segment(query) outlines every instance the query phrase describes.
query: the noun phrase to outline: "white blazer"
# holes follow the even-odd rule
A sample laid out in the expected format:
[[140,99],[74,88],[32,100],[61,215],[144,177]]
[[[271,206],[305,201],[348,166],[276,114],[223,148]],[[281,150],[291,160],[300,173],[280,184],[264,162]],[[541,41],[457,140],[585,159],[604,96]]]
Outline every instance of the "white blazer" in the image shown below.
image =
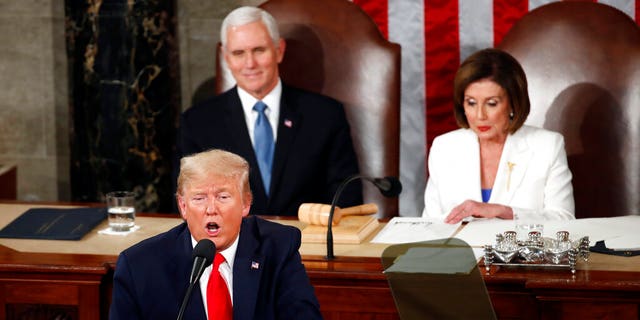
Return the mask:
[[[534,219],[552,220],[575,219],[573,191],[571,182],[572,176],[568,166],[563,136],[557,133],[529,126],[524,126],[507,137],[503,150],[489,202],[510,206],[515,215],[528,216]],[[428,159],[429,177],[425,193],[425,207],[422,217],[446,217],[454,207],[468,199],[482,202],[481,190],[479,142],[476,134],[471,129],[460,129],[435,137]]]

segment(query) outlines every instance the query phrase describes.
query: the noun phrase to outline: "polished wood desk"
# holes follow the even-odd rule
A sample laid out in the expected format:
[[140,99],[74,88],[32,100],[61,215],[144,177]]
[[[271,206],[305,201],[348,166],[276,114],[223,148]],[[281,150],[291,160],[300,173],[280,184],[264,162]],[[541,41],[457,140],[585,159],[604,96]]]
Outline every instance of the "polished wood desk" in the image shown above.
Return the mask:
[[0,164],[0,199],[7,200],[17,200],[17,166],[14,164]]
[[[136,221],[142,228],[129,236],[104,236],[95,231],[106,227],[106,222],[79,241],[57,241],[0,239],[0,318],[17,319],[106,319],[110,301],[113,270],[119,252],[140,240],[163,231],[181,222],[178,218],[139,216]],[[490,274],[484,274],[484,280],[499,319],[638,319],[640,315],[640,257],[627,258],[592,254],[588,264],[579,264],[575,276],[566,270],[527,270],[492,267]],[[379,257],[387,245],[366,243],[359,245],[335,245],[337,259],[329,262],[324,260],[325,245],[304,243],[301,249],[304,263],[317,294],[325,319],[399,319],[395,306]],[[0,226],[4,226],[23,211],[35,205],[0,204]],[[282,223],[301,226],[298,221],[283,220]]]

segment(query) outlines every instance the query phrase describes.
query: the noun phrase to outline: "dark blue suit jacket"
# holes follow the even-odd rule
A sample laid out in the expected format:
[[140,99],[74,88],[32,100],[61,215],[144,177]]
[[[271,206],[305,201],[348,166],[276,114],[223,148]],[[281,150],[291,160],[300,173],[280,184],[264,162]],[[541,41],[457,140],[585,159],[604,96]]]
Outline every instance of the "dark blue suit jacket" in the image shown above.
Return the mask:
[[[294,227],[282,225],[253,216],[243,219],[233,270],[234,320],[253,319],[321,319],[318,302],[305,270],[298,250],[301,242],[301,232]],[[110,319],[176,319],[184,296],[187,290],[193,262],[191,237],[185,222],[169,231],[145,240],[122,252],[118,258],[114,278],[112,302],[109,315]],[[196,283],[185,311],[183,319],[190,320],[206,319],[205,309],[199,285]]]
[[[240,99],[236,87],[222,94],[190,108],[182,114],[178,142],[178,157],[215,148],[227,150],[241,156],[248,161],[251,167],[250,182],[253,198],[251,214],[281,215],[296,216],[300,204],[309,202],[330,204],[340,183],[350,176],[359,173],[357,158],[354,150],[349,127],[342,104],[331,98],[283,85],[272,176],[269,199],[267,199],[258,167],[256,158],[247,127]],[[338,205],[344,207],[362,204],[362,189],[360,181],[354,181],[347,186],[341,196]]]

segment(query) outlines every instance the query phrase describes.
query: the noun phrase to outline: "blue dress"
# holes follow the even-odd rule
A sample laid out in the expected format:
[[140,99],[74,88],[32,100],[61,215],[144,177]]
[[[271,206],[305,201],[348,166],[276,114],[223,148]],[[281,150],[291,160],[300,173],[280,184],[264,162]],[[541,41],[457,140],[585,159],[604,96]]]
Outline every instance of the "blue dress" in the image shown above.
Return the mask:
[[492,189],[481,189],[482,196],[482,200],[485,204],[486,203],[489,201],[492,191]]

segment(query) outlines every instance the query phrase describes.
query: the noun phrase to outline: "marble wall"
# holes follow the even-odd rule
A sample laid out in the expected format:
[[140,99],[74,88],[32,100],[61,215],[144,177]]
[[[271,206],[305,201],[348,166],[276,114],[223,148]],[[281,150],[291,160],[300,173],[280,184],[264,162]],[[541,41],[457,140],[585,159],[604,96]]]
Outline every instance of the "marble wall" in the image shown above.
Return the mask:
[[73,201],[102,202],[106,193],[116,190],[128,190],[137,193],[137,209],[146,212],[170,212],[173,208],[172,167],[175,150],[175,140],[180,101],[178,52],[176,36],[175,1],[161,0],[147,1],[107,0],[100,1],[66,0],[67,30],[66,34],[70,71],[70,109],[73,130],[70,135],[71,157],[71,193]]
[[[261,4],[263,0],[176,0],[170,1],[82,0],[22,0],[18,1],[0,1],[0,82],[0,163],[15,163],[18,168],[18,199],[28,201],[99,201],[100,194],[111,188],[138,188],[149,197],[146,206],[152,210],[167,205],[158,203],[171,197],[166,181],[153,181],[167,174],[166,152],[172,145],[173,121],[179,111],[187,109],[194,101],[213,94],[213,79],[215,75],[215,49],[219,39],[219,27],[225,15],[237,6]],[[108,30],[120,32],[102,39],[102,45],[117,51],[104,56],[86,49],[92,35],[69,5],[79,6],[86,14],[90,4],[112,6],[119,3],[137,6],[174,4],[173,18],[163,22],[165,26],[174,26],[174,57],[165,55],[166,61],[144,61],[153,55],[138,53],[135,63],[121,57],[110,60],[112,54],[118,55],[118,50],[128,51],[123,38],[136,42],[130,33],[162,27],[157,20],[167,18],[161,14],[146,20],[134,27],[113,15]],[[97,166],[89,163],[112,153],[130,154],[125,162],[135,158],[131,174],[102,171],[103,176],[87,170]],[[173,72],[176,83],[170,84],[171,80],[154,78],[155,83],[164,82],[159,92],[168,94],[160,97],[144,94],[145,89],[131,87],[141,76],[148,81],[156,75],[156,69],[142,67],[163,64]],[[100,72],[101,80],[92,83],[85,72],[78,73],[79,52],[85,53],[104,69]],[[148,125],[161,118],[148,114],[155,112],[144,103],[166,99],[176,113],[167,112],[160,124]],[[132,129],[130,120],[135,121],[143,138],[130,141],[120,133]],[[98,120],[99,108],[111,109],[111,123]],[[116,114],[114,110],[123,110],[139,106],[137,116]],[[116,145],[99,145],[106,134],[115,136],[109,140],[123,142]],[[99,186],[96,180],[115,177],[119,179],[105,186]],[[92,137],[79,139],[79,135],[88,133]],[[78,90],[84,90],[84,97],[78,97]],[[100,157],[94,157],[97,151],[102,152]],[[96,95],[100,91],[108,95]],[[160,165],[157,157],[163,157]],[[120,109],[110,107],[117,104]],[[79,44],[83,49],[77,52]]]
[[23,0],[19,1],[0,1],[0,91],[0,162],[17,164],[18,171],[18,199],[23,200],[40,200],[44,201],[69,200],[69,148],[68,83],[64,31],[64,2],[56,0]]

